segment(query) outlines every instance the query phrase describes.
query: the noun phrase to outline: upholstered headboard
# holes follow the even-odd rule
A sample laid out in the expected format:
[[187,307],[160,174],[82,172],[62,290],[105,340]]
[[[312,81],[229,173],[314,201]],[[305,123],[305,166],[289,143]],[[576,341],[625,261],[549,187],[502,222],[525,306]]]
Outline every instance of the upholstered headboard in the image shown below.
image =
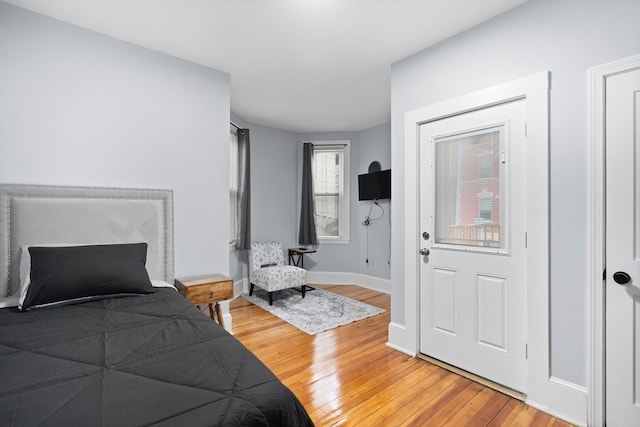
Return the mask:
[[20,246],[25,245],[59,243],[77,244],[126,243],[147,241],[148,245],[147,268],[151,279],[163,280],[173,284],[174,266],[173,239],[173,192],[167,190],[72,187],[0,184],[0,297],[10,296],[19,289],[19,268]]

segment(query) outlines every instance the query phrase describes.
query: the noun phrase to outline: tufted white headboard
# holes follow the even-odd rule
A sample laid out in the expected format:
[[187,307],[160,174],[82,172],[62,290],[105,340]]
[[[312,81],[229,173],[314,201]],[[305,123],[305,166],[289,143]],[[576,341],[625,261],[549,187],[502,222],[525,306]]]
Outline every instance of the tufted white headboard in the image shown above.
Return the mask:
[[20,246],[53,243],[88,244],[148,242],[147,268],[151,279],[163,280],[173,284],[174,266],[173,237],[173,195],[172,190],[104,188],[0,184],[0,297],[10,296],[19,289],[19,268]]

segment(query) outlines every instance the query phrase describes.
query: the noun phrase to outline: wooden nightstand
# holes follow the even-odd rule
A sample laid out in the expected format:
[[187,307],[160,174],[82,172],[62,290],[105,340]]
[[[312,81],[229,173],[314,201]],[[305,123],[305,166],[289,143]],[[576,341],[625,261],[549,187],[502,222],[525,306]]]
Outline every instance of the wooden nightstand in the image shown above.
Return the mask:
[[189,301],[193,304],[208,304],[210,316],[220,324],[224,329],[224,321],[219,301],[227,300],[233,297],[234,280],[221,274],[210,274],[208,275],[194,276],[175,279],[175,285],[179,292]]

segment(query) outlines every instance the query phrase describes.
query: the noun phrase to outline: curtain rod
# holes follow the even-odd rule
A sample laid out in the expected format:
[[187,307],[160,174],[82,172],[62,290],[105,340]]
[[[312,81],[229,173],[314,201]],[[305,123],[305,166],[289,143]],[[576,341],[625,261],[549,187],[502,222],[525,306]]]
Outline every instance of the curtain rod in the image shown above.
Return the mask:
[[241,129],[240,127],[232,122],[229,123],[237,129]]
[[321,140],[315,141],[313,141],[303,140],[302,143],[310,143],[316,146],[323,147],[321,146],[345,147],[349,145],[349,143],[346,143],[341,140],[337,141],[328,140],[326,141]]

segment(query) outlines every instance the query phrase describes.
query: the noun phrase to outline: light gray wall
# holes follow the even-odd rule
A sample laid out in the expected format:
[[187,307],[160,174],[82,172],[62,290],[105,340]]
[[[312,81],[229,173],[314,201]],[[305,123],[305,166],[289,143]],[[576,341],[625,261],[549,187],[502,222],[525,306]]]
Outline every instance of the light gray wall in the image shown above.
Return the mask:
[[213,272],[227,273],[229,266],[228,235],[228,156],[230,93],[229,75],[132,45],[0,2],[0,182],[66,185],[173,189],[174,193],[175,235],[175,274],[180,276]]
[[[391,254],[390,204],[389,200],[382,200],[378,202],[379,206],[372,205],[370,201],[358,201],[357,175],[367,173],[370,162],[379,161],[382,170],[391,169],[391,123],[387,123],[364,130],[356,134],[354,144],[356,149],[353,155],[355,170],[352,170],[355,188],[352,199],[352,207],[355,211],[356,216],[352,223],[352,237],[357,247],[357,268],[356,272],[379,278],[390,279],[391,270],[390,266]],[[370,212],[372,220],[368,226],[364,226],[363,222]]]
[[[251,123],[232,113],[231,118],[236,125],[249,128],[251,137],[251,171],[252,241],[280,240],[285,248],[297,246],[299,216],[301,148],[303,141],[351,140],[351,195],[350,218],[351,240],[348,244],[321,244],[315,254],[305,257],[305,268],[316,271],[359,273],[386,279],[390,277],[389,255],[390,235],[388,202],[380,202],[385,211],[383,218],[369,227],[369,264],[365,263],[366,255],[366,230],[361,224],[369,210],[369,204],[358,200],[357,175],[366,172],[371,161],[378,160],[384,168],[390,168],[390,122],[359,132],[337,132],[298,134]],[[232,251],[230,259],[230,272],[236,280],[247,278],[246,251]],[[380,214],[375,209],[371,216]]]
[[[383,169],[391,168],[390,133],[390,122],[357,132],[335,132],[298,134],[299,145],[306,141],[351,140],[350,157],[350,242],[346,244],[321,243],[316,254],[307,258],[313,269],[318,271],[359,273],[385,279],[390,279],[390,239],[389,204],[386,200],[379,202],[385,213],[381,219],[368,227],[369,234],[368,253],[367,258],[367,229],[361,224],[369,212],[370,202],[358,202],[358,175],[367,172],[369,164],[375,160],[379,161]],[[372,218],[381,214],[377,207],[372,213]]]
[[251,203],[252,225],[252,241],[279,240],[284,248],[297,246],[296,217],[297,160],[296,139],[295,133],[254,124],[250,126],[251,132]]
[[392,284],[392,321],[404,324],[404,297],[402,261],[405,255],[402,229],[404,210],[403,186],[404,132],[404,112],[544,70],[551,70],[550,113],[550,187],[551,267],[550,287],[551,303],[551,375],[583,386],[587,385],[587,317],[586,245],[587,121],[587,68],[640,53],[640,1],[557,1],[531,0],[525,4],[468,31],[399,62],[392,67],[392,120],[393,198]]
[[[236,125],[250,129],[251,193],[251,241],[265,241],[276,240],[281,242],[284,248],[297,246],[296,217],[297,161],[297,141],[295,133],[246,122],[233,113],[232,120]],[[232,250],[230,260],[231,275],[237,280],[247,277],[247,251]]]

